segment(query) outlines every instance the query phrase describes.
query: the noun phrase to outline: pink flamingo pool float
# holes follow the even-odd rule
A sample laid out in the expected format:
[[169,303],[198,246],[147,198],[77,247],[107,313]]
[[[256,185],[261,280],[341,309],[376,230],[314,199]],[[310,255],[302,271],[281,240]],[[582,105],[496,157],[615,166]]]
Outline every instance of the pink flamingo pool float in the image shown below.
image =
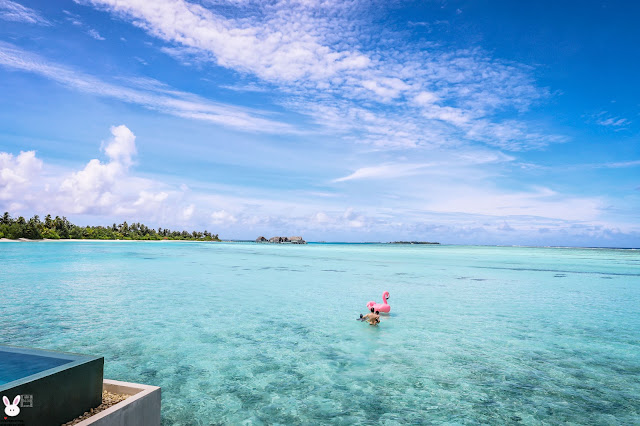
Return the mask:
[[368,302],[367,304],[367,308],[369,309],[373,307],[374,309],[375,310],[380,312],[381,313],[389,313],[390,311],[390,305],[386,302],[389,297],[389,293],[390,292],[386,291],[382,294],[383,303],[376,303],[372,301]]

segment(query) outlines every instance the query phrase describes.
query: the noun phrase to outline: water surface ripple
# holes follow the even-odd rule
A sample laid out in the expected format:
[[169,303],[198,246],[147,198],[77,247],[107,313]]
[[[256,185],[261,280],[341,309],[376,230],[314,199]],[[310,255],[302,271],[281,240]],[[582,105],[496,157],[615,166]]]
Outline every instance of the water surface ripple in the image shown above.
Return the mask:
[[[640,255],[639,251],[496,247],[309,244],[305,246],[232,243],[154,242],[81,242],[0,243],[0,343],[105,355],[105,377],[162,386],[164,425],[257,424],[438,424],[442,423],[605,424],[640,424]],[[376,328],[354,321],[369,300],[380,301],[383,289],[391,293],[392,314]]]

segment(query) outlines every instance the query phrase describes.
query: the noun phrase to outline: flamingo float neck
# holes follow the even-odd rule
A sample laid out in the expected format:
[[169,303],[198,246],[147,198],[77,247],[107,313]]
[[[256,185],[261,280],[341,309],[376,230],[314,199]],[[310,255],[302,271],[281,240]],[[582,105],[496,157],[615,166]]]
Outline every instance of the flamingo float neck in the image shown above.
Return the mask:
[[375,311],[379,311],[381,313],[389,313],[390,311],[390,306],[387,301],[389,297],[389,292],[385,291],[382,296],[383,300],[383,303],[376,303],[372,301],[366,304],[368,309],[373,308],[374,308]]

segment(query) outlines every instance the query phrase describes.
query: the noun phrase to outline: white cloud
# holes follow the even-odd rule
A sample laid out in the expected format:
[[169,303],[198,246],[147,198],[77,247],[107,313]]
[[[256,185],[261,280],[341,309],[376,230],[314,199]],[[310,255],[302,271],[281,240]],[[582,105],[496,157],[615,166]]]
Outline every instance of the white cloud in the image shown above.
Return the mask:
[[356,212],[355,212],[353,208],[348,208],[342,216],[342,218],[347,226],[351,228],[361,228],[367,225],[367,220],[365,216]]
[[[502,191],[480,186],[462,185],[454,188],[448,186],[447,193],[433,194],[431,200],[424,204],[424,208],[430,211],[443,213],[456,212],[497,217],[511,216],[549,218],[565,221],[597,221],[606,205],[603,199],[596,197],[578,197],[559,194],[548,188],[534,188],[528,191]],[[531,224],[525,226],[530,228]]]
[[640,166],[640,160],[635,160],[631,161],[617,162],[606,163],[603,167],[612,168],[623,168]]
[[488,145],[512,151],[520,151],[530,149],[539,149],[551,144],[563,143],[568,141],[568,138],[560,135],[548,134],[530,130],[526,124],[513,120],[508,120],[501,123],[493,123],[487,120],[476,120],[468,126],[465,126],[466,136],[471,139],[484,142]]
[[132,164],[133,158],[137,153],[137,150],[135,144],[135,136],[124,124],[119,126],[113,126],[110,128],[113,137],[104,147],[104,151],[110,159],[114,162],[122,164],[128,167]]
[[206,53],[216,60],[219,65],[251,72],[264,79],[293,81],[305,78],[318,80],[335,75],[338,71],[366,66],[368,59],[358,53],[346,51],[336,51],[326,46],[316,37],[305,30],[309,22],[301,22],[289,31],[278,33],[271,31],[272,27],[262,27],[226,19],[197,4],[181,1],[125,2],[115,1],[88,1],[88,3],[107,8],[117,14],[135,19],[137,24],[161,39]]
[[[248,187],[240,191],[235,187],[202,190],[204,183],[171,182],[168,177],[144,178],[137,175],[133,167],[136,154],[135,135],[126,126],[111,127],[112,138],[102,144],[106,161],[94,159],[78,170],[63,170],[46,165],[31,151],[18,154],[0,153],[0,208],[15,214],[48,213],[84,217],[83,223],[96,224],[96,218],[106,218],[107,222],[127,220],[171,228],[204,229],[213,225],[215,232],[227,237],[254,238],[258,235],[300,234],[311,240],[333,240],[438,239],[447,242],[462,242],[511,243],[562,241],[601,241],[605,245],[613,238],[639,238],[638,224],[608,223],[602,217],[609,204],[604,198],[579,197],[560,193],[549,187],[535,187],[522,191],[501,190],[492,186],[476,168],[480,164],[509,163],[513,158],[494,151],[460,152],[457,165],[436,159],[432,163],[412,163],[416,169],[454,169],[447,178],[441,172],[424,180],[414,174],[412,179],[394,186],[394,180],[381,181],[376,199],[361,197],[345,189],[344,197],[330,197],[300,192],[294,197],[286,190],[259,191],[259,195],[253,195]],[[407,165],[389,164],[368,173],[372,179],[381,173],[403,175],[399,170]],[[474,172],[474,184],[459,177]]]
[[599,114],[595,114],[594,118],[596,123],[602,126],[609,127],[619,130],[623,127],[631,124],[631,121],[625,118],[617,117],[612,115],[606,111],[601,111]]
[[135,82],[130,86],[112,84],[96,78],[54,63],[49,63],[39,56],[23,50],[11,44],[0,41],[0,64],[10,68],[36,73],[73,89],[98,96],[118,99],[124,102],[136,104],[146,108],[181,117],[205,121],[245,131],[282,134],[283,133],[297,133],[293,126],[263,117],[266,113],[256,110],[206,100],[195,95],[170,89],[165,86],[153,87],[148,84],[137,86]]
[[97,40],[102,41],[106,40],[105,38],[101,36],[97,30],[93,29],[89,29],[87,32],[88,35]]
[[22,22],[47,26],[51,25],[50,22],[43,17],[36,11],[11,0],[0,0],[0,19],[9,21]]
[[310,217],[311,221],[316,223],[323,224],[329,223],[331,219],[325,212],[317,212]]
[[234,91],[239,92],[250,92],[263,93],[268,92],[267,88],[260,86],[254,83],[250,83],[246,84],[228,85],[224,85],[218,86],[225,89]]
[[438,96],[434,93],[425,91],[420,91],[413,99],[413,103],[414,103],[421,106],[430,105],[434,103],[439,100]]
[[459,127],[468,123],[474,117],[470,113],[462,109],[453,107],[432,105],[426,104],[422,114],[426,118],[434,120],[439,120]]
[[47,168],[33,151],[22,152],[17,156],[8,153],[0,152],[0,203],[7,210],[52,211],[63,214],[114,215],[142,214],[147,217],[167,209],[165,202],[169,200],[170,194],[162,183],[138,177],[132,174],[130,170],[135,152],[135,136],[125,125],[111,127],[112,138],[104,144],[104,151],[108,158],[108,162],[103,162],[98,159],[92,159],[82,169],[75,171],[61,171],[57,168]]
[[597,121],[599,122],[597,123],[604,126],[612,126],[617,127],[625,125],[630,124],[630,121],[626,119],[622,118],[617,118],[613,117],[605,119]]
[[138,199],[133,204],[133,206],[144,206],[155,205],[163,203],[169,197],[168,193],[164,192],[154,193],[145,191],[141,191]]
[[183,219],[187,221],[191,219],[194,213],[195,209],[195,204],[190,204],[190,205],[183,209],[182,216],[183,214]]
[[114,186],[118,183],[117,179],[122,177],[124,173],[124,169],[121,164],[114,162],[103,164],[98,159],[93,159],[86,165],[84,169],[74,173],[63,181],[60,187],[61,197],[69,203],[68,206],[73,209],[73,213],[84,213],[95,209],[104,210],[108,209],[115,204]]
[[[85,213],[93,211],[114,211],[114,207],[118,207],[124,201],[123,196],[131,191],[126,189],[127,173],[132,163],[132,158],[136,152],[134,135],[125,125],[111,127],[112,139],[104,146],[104,150],[110,160],[107,164],[97,159],[92,160],[81,170],[73,173],[62,181],[60,186],[59,199],[72,209],[74,213]],[[137,194],[138,199],[133,202],[133,206],[142,206],[147,202],[155,200],[154,195],[141,189]]]
[[30,184],[32,180],[37,178],[42,169],[42,161],[36,157],[34,151],[21,152],[17,156],[4,152],[0,152],[0,200],[9,200],[22,198]]
[[218,225],[232,224],[237,222],[237,218],[233,215],[225,210],[214,211],[211,215],[211,223]]
[[[536,149],[551,143],[563,141],[562,137],[529,130],[532,126],[514,119],[504,122],[495,113],[524,112],[534,103],[548,96],[548,90],[536,86],[529,67],[492,58],[482,49],[444,51],[430,44],[428,48],[410,44],[398,34],[389,34],[386,43],[379,42],[379,28],[364,19],[360,11],[373,6],[367,2],[356,1],[342,2],[327,1],[219,2],[202,5],[182,0],[145,2],[130,0],[78,0],[131,22],[167,44],[161,48],[186,64],[211,62],[278,87],[282,103],[297,112],[309,115],[317,123],[347,139],[368,143],[380,148],[403,148],[455,143],[484,143],[510,150]],[[369,114],[380,120],[359,121],[360,117]],[[506,129],[516,126],[517,133],[507,134]]]
[[370,90],[384,100],[388,101],[398,97],[405,91],[409,89],[410,87],[400,79],[394,78],[385,78],[378,81],[372,80],[366,80],[361,83],[363,87]]
[[472,175],[478,172],[468,170],[471,166],[495,163],[501,163],[513,161],[514,157],[509,156],[499,152],[480,150],[463,150],[445,154],[446,159],[424,163],[390,163],[372,166],[368,166],[359,168],[349,175],[335,179],[331,182],[336,183],[355,180],[372,179],[389,180],[429,173],[439,176],[443,176],[447,174],[447,170],[456,170],[461,173],[461,168],[468,168],[464,175]]
[[386,164],[377,166],[365,167],[361,168],[346,176],[333,180],[333,182],[343,182],[351,180],[364,179],[390,179],[399,177],[415,175],[421,172],[425,169],[432,166],[434,164],[425,163],[427,164]]
[[505,220],[503,223],[503,224],[497,227],[498,230],[502,231],[511,232],[516,230],[510,226]]
[[601,163],[590,163],[570,165],[565,165],[566,168],[579,170],[582,169],[614,169],[631,168],[640,166],[640,160],[630,160],[628,161],[620,161]]

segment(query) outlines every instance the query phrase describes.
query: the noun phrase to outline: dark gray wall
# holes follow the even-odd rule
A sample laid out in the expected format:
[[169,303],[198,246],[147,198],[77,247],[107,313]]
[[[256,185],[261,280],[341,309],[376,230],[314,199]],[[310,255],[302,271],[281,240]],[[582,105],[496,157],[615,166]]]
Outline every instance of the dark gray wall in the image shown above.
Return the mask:
[[1,392],[13,401],[15,395],[33,394],[33,408],[22,407],[19,415],[11,420],[18,421],[23,420],[25,426],[59,426],[100,405],[102,401],[104,358],[100,357],[14,387]]

